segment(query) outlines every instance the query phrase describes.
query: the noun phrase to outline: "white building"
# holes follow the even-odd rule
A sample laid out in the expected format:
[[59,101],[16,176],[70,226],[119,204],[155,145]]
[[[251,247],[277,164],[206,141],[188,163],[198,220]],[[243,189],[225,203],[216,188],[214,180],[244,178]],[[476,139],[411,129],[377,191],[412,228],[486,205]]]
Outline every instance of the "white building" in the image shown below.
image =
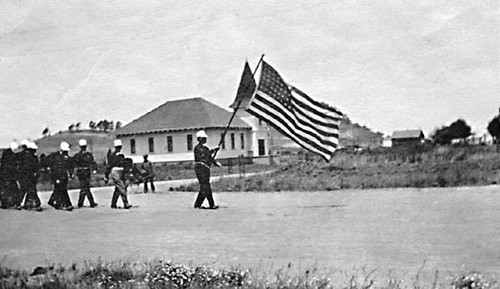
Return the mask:
[[[148,153],[150,162],[165,162],[190,161],[194,160],[193,148],[197,143],[195,135],[198,130],[204,129],[208,136],[207,146],[211,148],[218,145],[223,132],[227,125],[232,113],[201,98],[193,98],[167,102],[121,128],[115,132],[116,137],[122,140],[123,146],[123,153],[128,157],[132,158],[134,162],[142,162],[142,156]],[[243,118],[247,121],[235,116],[217,155],[217,159],[235,158],[240,155],[249,156],[268,155],[267,127],[251,116]]]

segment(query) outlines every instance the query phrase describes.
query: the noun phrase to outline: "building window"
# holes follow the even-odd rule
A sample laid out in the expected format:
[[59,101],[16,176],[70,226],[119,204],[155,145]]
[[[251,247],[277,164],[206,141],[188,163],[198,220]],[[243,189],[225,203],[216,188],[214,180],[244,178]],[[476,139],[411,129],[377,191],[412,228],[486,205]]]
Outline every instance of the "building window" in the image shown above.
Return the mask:
[[136,152],[136,144],[135,139],[130,139],[130,152],[131,154],[135,154]]
[[258,155],[260,156],[264,156],[265,154],[265,139],[258,139]]
[[192,134],[188,134],[187,137],[187,150],[189,151],[193,150],[193,136]]
[[240,136],[241,145],[241,149],[245,149],[245,142],[244,133],[241,133]]
[[234,151],[235,147],[235,134],[233,133],[232,132],[230,136],[231,138],[231,149],[233,149]]
[[224,134],[222,133],[220,134],[221,138],[221,142],[220,147],[221,149],[225,149],[225,141]]
[[173,140],[172,136],[167,136],[167,151],[169,152],[173,152]]
[[149,153],[154,153],[154,138],[152,137],[148,139]]
[[259,119],[259,126],[262,126],[262,121],[263,120]]

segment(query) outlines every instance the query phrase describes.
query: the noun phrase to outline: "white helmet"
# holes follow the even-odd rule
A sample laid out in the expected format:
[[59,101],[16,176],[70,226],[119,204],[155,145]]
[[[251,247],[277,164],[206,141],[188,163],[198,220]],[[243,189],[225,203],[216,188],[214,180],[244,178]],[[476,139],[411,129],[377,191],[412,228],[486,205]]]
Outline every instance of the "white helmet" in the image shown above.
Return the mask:
[[10,148],[12,151],[16,151],[19,147],[19,145],[15,142],[11,142],[10,144]]
[[20,144],[22,148],[24,145],[25,147],[29,147],[28,146],[30,142],[30,141],[26,139],[22,141],[21,142]]
[[84,139],[80,139],[79,142],[79,146],[87,146],[87,141]]
[[196,133],[196,138],[208,138],[208,137],[205,131],[203,130],[201,130]]
[[63,151],[69,151],[70,149],[70,147],[68,143],[63,141],[62,143],[61,141],[60,148]]
[[38,147],[35,142],[28,142],[30,143],[26,146],[30,149],[34,149],[34,150],[38,149]]
[[114,139],[114,147],[122,146],[122,141],[120,139],[116,139],[115,141]]

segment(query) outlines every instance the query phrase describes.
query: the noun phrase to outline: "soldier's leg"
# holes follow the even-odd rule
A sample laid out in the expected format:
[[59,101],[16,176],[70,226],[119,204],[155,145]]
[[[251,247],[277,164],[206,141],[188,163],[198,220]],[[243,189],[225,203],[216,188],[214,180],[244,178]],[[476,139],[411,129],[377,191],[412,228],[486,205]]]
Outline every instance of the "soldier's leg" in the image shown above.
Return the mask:
[[41,201],[38,195],[37,189],[36,186],[36,179],[35,181],[32,185],[31,190],[30,188],[32,204],[34,208],[41,208]]
[[144,188],[143,192],[146,193],[148,192],[148,178],[144,178]]
[[86,195],[87,196],[89,203],[91,207],[95,207],[97,205],[94,200],[90,187],[91,187],[90,180],[90,175],[88,175],[84,180],[84,188],[86,192],[85,196]]
[[127,209],[131,207],[129,204],[127,196],[127,184],[123,179],[122,181],[122,186],[120,188],[120,192],[121,198],[125,208]]
[[89,185],[87,189],[87,197],[89,201],[90,206],[93,207],[97,206],[97,204],[94,199],[93,196],[93,195],[90,189],[90,182],[89,180]]
[[23,201],[19,199],[22,197],[17,181],[13,180],[7,180],[5,189],[7,194],[7,202],[9,207],[16,207],[16,208],[20,207],[20,203]]
[[31,195],[29,191],[30,191],[30,187],[28,181],[28,179],[24,178],[23,178],[19,181],[21,195],[20,200],[21,198],[21,203],[24,198],[24,204],[21,206],[26,209],[31,209],[32,205]]
[[209,205],[211,208],[215,207],[215,204],[212,193],[210,183],[208,183],[207,189],[205,194],[208,201]]
[[196,164],[195,167],[195,173],[198,180],[199,186],[199,192],[196,199],[194,204],[194,208],[200,208],[202,205],[205,198],[204,192],[203,189],[203,177],[202,166],[198,164]]
[[120,192],[119,185],[120,187],[121,176],[122,172],[118,170],[112,169],[111,174],[110,172],[110,177],[113,181],[115,185],[115,187],[112,198],[111,203],[111,208],[117,208],[117,202]]
[[152,176],[150,179],[151,189],[154,194],[155,191],[154,179]]
[[[78,203],[78,207],[82,207],[84,206],[84,202],[86,194],[86,192],[81,186],[80,190],[79,194]],[[80,182],[80,187],[81,185],[81,184]]]
[[24,203],[23,208],[28,209],[33,209],[37,207],[36,204],[37,193],[36,190],[36,185],[34,188],[30,181],[29,181],[24,184],[21,185],[22,189],[22,190],[26,192],[26,197]]
[[115,185],[115,189],[112,196],[111,204],[111,208],[117,208],[117,202],[119,195],[119,193],[117,188]]
[[56,193],[55,188],[54,190],[50,196],[48,202],[49,205],[53,207],[55,207],[55,195]]
[[60,196],[62,207],[63,205],[66,209],[71,208],[72,208],[72,204],[68,193],[67,188],[68,180],[61,180],[60,187]]
[[203,183],[203,190],[204,192],[210,207],[213,208],[215,207],[215,203],[213,198],[212,193],[210,182],[210,169],[205,167],[203,171],[202,177]]
[[55,181],[54,182],[54,188],[53,192],[50,197],[48,203],[51,206],[57,209],[58,209],[61,207],[60,194],[61,189],[60,187],[61,185]]

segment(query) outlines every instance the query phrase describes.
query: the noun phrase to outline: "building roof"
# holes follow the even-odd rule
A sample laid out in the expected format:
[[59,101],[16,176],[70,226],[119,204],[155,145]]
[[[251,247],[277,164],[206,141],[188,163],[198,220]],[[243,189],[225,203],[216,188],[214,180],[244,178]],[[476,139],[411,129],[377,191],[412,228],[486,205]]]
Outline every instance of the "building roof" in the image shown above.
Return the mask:
[[424,134],[423,134],[422,130],[403,130],[399,131],[394,131],[391,137],[391,139],[408,139],[415,138],[419,139],[420,138],[424,138]]
[[[116,136],[121,136],[143,134],[180,131],[191,130],[221,128],[225,128],[227,125],[232,113],[199,97],[172,101],[168,101],[130,123],[115,131]],[[230,128],[245,129],[251,129],[250,125],[245,122],[236,115],[231,124]]]

